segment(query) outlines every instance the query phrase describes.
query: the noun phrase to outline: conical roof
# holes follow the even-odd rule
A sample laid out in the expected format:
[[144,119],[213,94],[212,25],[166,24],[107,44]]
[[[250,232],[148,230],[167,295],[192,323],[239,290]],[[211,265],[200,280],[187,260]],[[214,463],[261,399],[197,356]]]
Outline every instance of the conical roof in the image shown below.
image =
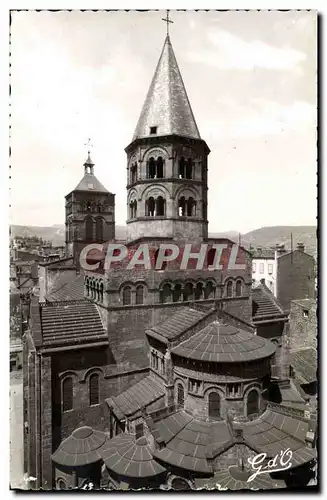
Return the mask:
[[236,327],[218,322],[213,320],[213,322],[191,337],[172,349],[172,353],[179,356],[199,361],[231,363],[257,360],[272,356],[276,350],[276,346],[268,340]]
[[[158,136],[175,134],[192,138],[200,139],[200,135],[195,120],[188,98],[182,78],[170,40],[169,35],[167,35],[161,55],[153,78],[136,128],[134,133],[133,140],[154,135]],[[151,127],[155,128],[151,132]]]

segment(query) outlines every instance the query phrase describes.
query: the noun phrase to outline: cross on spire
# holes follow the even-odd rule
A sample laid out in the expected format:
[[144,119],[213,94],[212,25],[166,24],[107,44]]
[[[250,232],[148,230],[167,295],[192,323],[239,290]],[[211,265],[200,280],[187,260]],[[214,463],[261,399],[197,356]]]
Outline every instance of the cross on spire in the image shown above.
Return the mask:
[[88,155],[90,155],[91,151],[91,149],[93,146],[92,142],[91,144],[91,140],[89,137],[87,141],[84,145],[87,146],[88,150]]
[[166,18],[162,18],[162,20],[166,22],[167,26],[167,37],[169,34],[169,23],[174,23],[173,21],[169,19],[169,10],[167,10],[166,13]]

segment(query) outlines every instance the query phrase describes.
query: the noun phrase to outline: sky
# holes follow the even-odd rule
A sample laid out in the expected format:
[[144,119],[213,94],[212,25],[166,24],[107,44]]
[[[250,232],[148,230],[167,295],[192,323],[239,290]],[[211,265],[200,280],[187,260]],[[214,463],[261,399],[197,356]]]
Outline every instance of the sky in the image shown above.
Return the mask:
[[[170,37],[201,137],[209,145],[209,232],[234,230],[244,233],[263,226],[288,225],[315,225],[317,208],[316,145],[316,13],[308,11],[275,11],[179,12],[171,11]],[[124,149],[131,141],[165,39],[166,25],[161,19],[166,12],[67,12],[12,12],[11,37],[11,147],[10,222],[14,224],[41,225],[63,224],[65,215],[65,195],[75,188],[85,172],[83,165],[87,155],[87,138],[91,138],[95,174],[104,186],[116,195],[116,223],[124,226],[126,218],[126,156]]]

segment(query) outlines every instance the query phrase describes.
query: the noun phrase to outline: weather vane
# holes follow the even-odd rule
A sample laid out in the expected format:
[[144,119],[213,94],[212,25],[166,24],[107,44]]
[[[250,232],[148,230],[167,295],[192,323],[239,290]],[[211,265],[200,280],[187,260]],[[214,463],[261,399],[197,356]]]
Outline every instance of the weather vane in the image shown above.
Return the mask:
[[162,20],[166,22],[167,26],[167,35],[169,35],[169,23],[174,23],[173,21],[169,19],[169,10],[167,10],[166,13],[166,18],[162,18]]
[[91,152],[91,149],[93,146],[92,142],[91,144],[91,140],[89,137],[87,141],[84,145],[87,146],[88,150],[88,154],[92,153]]

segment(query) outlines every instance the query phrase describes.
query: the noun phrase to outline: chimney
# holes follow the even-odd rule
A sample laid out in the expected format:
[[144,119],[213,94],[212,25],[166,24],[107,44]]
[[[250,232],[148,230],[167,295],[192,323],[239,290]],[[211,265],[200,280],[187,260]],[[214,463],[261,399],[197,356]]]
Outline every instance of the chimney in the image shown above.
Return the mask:
[[300,252],[304,252],[305,251],[305,247],[303,243],[297,243],[297,250],[302,251]]
[[279,256],[285,253],[286,253],[285,244],[280,244],[282,245],[278,245],[277,249],[276,247],[277,256]]

